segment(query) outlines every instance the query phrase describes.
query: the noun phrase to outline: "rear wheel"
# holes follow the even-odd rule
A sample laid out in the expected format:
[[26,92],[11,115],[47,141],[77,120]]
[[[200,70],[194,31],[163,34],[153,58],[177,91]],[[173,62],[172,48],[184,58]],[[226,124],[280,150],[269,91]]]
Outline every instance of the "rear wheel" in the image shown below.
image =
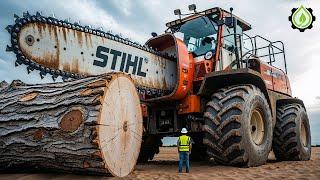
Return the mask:
[[309,160],[311,155],[311,138],[309,122],[306,112],[303,106],[299,104],[286,104],[288,105],[283,105],[277,108],[277,120],[276,125],[274,130],[273,149],[277,160]]
[[206,111],[204,115],[205,120],[205,124],[203,129],[205,133],[204,144],[207,145],[207,154],[218,163],[229,165],[246,166],[246,167],[263,165],[266,161],[272,145],[272,118],[270,109],[266,99],[262,92],[256,87],[252,85],[239,85],[221,89],[216,93],[213,94],[211,99],[206,106]]

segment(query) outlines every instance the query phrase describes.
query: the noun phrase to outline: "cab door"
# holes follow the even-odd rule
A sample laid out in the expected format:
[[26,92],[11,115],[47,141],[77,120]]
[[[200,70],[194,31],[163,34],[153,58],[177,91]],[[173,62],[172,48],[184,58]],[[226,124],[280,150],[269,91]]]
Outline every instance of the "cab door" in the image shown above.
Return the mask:
[[[237,25],[236,36],[236,40],[234,34],[234,29],[228,27],[224,25],[222,29],[223,29],[223,33],[222,46],[220,53],[220,59],[216,64],[215,70],[217,71],[226,70],[237,69],[236,52],[237,50],[240,57],[241,56],[241,52],[242,34],[242,29],[241,27]],[[235,48],[238,47],[238,49]]]

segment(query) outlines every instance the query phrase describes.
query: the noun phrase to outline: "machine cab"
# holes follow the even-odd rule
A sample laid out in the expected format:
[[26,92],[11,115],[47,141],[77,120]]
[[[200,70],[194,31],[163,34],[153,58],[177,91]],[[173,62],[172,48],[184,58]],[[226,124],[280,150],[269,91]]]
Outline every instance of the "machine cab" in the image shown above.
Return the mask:
[[[227,68],[235,68],[237,64],[236,61],[237,56],[240,56],[242,43],[243,32],[251,29],[250,25],[239,18],[233,16],[229,13],[219,8],[213,8],[200,12],[196,12],[192,15],[185,18],[170,22],[166,24],[170,31],[178,38],[182,39],[185,43],[189,52],[197,63],[206,60],[213,62],[212,67],[214,71],[223,70]],[[231,26],[235,23],[235,27]]]
[[[272,42],[260,36],[249,37],[245,32],[251,29],[251,25],[240,18],[233,15],[231,8],[231,13],[219,8],[213,8],[200,12],[195,12],[185,18],[181,18],[180,10],[176,10],[175,14],[180,15],[179,19],[165,24],[168,28],[167,32],[171,32],[176,37],[182,40],[185,44],[190,55],[193,59],[195,67],[194,74],[194,87],[198,87],[201,83],[207,73],[218,71],[225,71],[242,68],[250,68],[261,73],[269,89],[291,94],[286,73],[286,66],[283,42],[279,41]],[[279,82],[279,86],[275,88],[275,82]],[[275,61],[283,58],[283,61]]]

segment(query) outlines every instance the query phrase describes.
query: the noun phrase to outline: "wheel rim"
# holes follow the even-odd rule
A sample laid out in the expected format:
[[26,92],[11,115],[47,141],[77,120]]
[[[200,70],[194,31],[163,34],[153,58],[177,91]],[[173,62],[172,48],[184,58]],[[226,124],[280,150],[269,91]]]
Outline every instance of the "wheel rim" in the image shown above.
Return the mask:
[[260,145],[263,141],[265,132],[264,121],[261,111],[262,110],[256,109],[254,109],[251,115],[250,125],[251,131],[251,137],[254,143],[258,145]]
[[307,133],[305,125],[302,121],[301,123],[301,127],[299,128],[301,128],[300,137],[302,143],[304,147],[307,147],[307,135],[306,131]]

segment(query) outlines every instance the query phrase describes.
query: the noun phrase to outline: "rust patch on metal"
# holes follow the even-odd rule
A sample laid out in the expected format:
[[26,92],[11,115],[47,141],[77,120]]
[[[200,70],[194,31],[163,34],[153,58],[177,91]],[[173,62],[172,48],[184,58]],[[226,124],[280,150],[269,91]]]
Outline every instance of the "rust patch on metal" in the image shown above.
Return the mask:
[[53,32],[52,34],[52,25],[48,25],[48,30],[50,35],[52,36]]
[[91,34],[87,33],[85,33],[86,46],[89,47],[93,48],[91,47],[93,47],[92,42]]
[[76,31],[76,37],[78,41],[78,44],[80,44],[80,47],[83,47],[83,43],[82,32],[80,31]]
[[29,101],[35,99],[37,97],[38,93],[30,93],[25,95],[18,101],[23,102]]
[[63,38],[66,43],[67,41],[67,33],[65,28],[62,28]]
[[83,121],[83,115],[82,111],[78,110],[73,110],[65,114],[61,120],[60,124],[61,130],[62,130],[66,132],[73,132],[77,130],[80,126]]
[[[56,53],[50,53],[46,51],[43,52],[41,56],[36,56],[27,48],[23,48],[25,47],[21,46],[21,49],[24,55],[29,59],[31,59],[36,62],[46,67],[52,68],[55,69],[59,68],[59,54],[60,56],[59,47],[59,43],[58,38],[57,27],[53,26],[54,25],[49,25],[42,23],[32,23],[23,27],[22,31],[26,28],[30,28],[34,31],[33,35],[35,39],[39,39],[39,42],[35,42],[37,43],[41,42],[43,40],[43,36],[47,33],[49,33],[50,37],[56,44],[56,48],[55,49]],[[25,38],[20,39],[21,40]],[[42,44],[37,44],[40,45]]]
[[63,70],[66,71],[70,72],[70,65],[68,64],[63,64]]
[[58,69],[59,67],[59,59],[57,55],[59,54],[53,54],[48,52],[44,52],[44,55],[42,59],[38,59],[43,62],[38,62],[41,64],[45,66],[46,67],[52,68],[54,69]]
[[91,88],[101,87],[105,87],[107,84],[106,80],[100,80],[96,81],[85,86]]
[[56,49],[56,59],[57,57],[56,62],[58,65],[59,67],[60,61],[60,44],[58,38],[58,31],[57,27],[52,26],[50,27],[54,28],[54,36],[57,48]]
[[72,62],[71,71],[75,73],[79,73],[79,68],[80,70],[79,63],[78,59],[74,58],[73,57]]
[[86,47],[89,47],[88,42],[88,34],[86,33],[84,33],[85,39]]
[[40,129],[38,130],[36,130],[34,134],[34,139],[38,141],[42,140],[44,136],[44,131]]
[[38,32],[41,37],[42,37],[42,31],[41,24],[40,23],[36,23],[34,27],[36,29],[37,29]]

